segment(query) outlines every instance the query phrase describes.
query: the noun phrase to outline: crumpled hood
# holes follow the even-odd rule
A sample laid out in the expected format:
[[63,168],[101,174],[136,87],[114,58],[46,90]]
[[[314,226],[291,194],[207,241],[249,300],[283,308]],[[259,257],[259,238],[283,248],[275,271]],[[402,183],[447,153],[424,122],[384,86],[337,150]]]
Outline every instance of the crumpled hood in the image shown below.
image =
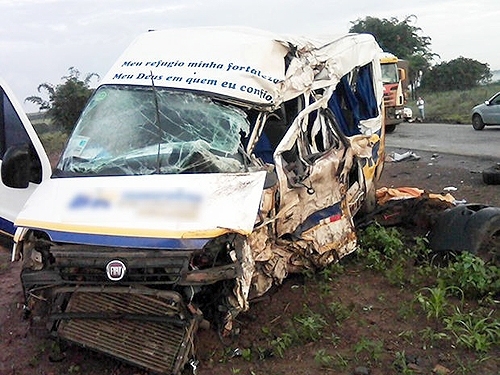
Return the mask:
[[211,238],[229,231],[233,231],[245,234],[251,233],[258,213],[266,172],[230,174],[198,174],[62,178],[53,178],[44,181],[30,198],[16,220],[15,225],[22,227],[35,228],[52,231],[83,234],[158,238]]

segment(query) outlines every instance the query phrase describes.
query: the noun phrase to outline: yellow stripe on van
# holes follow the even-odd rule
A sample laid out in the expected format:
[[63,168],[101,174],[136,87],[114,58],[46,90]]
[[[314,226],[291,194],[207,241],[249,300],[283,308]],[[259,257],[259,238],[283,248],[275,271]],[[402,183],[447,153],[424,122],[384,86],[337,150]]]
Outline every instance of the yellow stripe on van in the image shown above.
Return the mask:
[[212,238],[231,232],[235,232],[244,235],[248,235],[251,233],[246,231],[227,228],[220,228],[203,230],[189,231],[181,231],[167,230],[127,228],[103,227],[99,227],[87,225],[78,225],[61,223],[57,224],[31,220],[18,220],[15,224],[19,227],[37,228],[43,230],[48,230],[82,234],[120,236],[135,237],[164,238],[178,239],[193,238],[191,239]]

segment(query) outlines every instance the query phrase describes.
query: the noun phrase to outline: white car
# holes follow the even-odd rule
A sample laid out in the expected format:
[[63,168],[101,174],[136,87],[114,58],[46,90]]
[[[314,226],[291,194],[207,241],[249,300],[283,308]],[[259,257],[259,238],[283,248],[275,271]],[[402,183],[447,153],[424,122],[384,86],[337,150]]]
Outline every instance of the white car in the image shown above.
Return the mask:
[[472,125],[475,130],[481,130],[487,125],[500,125],[500,91],[494,95],[488,100],[483,103],[476,106],[472,109]]

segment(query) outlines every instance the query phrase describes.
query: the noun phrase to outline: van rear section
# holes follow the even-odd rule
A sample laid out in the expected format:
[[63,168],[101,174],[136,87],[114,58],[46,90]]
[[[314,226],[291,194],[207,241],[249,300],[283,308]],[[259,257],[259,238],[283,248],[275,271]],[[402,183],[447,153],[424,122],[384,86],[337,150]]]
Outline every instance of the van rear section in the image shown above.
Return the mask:
[[[274,285],[279,285],[290,273],[320,269],[354,251],[357,245],[354,216],[374,209],[376,183],[382,170],[384,157],[383,94],[380,67],[380,49],[371,35],[352,34],[326,39],[282,36],[254,29],[204,28],[155,31],[139,36],[119,58],[89,100],[51,176],[42,180],[17,217],[13,259],[23,262],[21,278],[26,300],[25,307],[33,327],[160,374],[177,374],[197,356],[193,338],[199,326],[208,323],[223,337],[234,334],[234,318]],[[19,187],[27,184],[23,173],[5,179],[6,186]],[[3,159],[2,168],[15,168],[21,156]]]

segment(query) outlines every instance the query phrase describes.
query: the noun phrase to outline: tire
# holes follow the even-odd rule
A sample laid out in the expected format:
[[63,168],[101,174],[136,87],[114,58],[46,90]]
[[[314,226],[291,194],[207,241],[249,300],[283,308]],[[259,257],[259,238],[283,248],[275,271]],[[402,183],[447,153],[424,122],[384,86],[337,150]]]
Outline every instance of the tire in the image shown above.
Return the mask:
[[499,265],[500,261],[500,217],[498,217],[496,221],[496,226],[492,226],[488,231],[485,236],[475,255],[476,255],[482,259],[486,262],[489,262],[495,265]]
[[396,127],[396,125],[385,125],[385,132],[387,133],[391,133],[395,131]]
[[478,114],[474,114],[472,118],[472,125],[475,130],[482,130],[485,126],[485,125],[480,115]]
[[488,185],[500,185],[500,164],[497,165],[489,168],[488,168],[482,171],[482,178],[484,183]]

